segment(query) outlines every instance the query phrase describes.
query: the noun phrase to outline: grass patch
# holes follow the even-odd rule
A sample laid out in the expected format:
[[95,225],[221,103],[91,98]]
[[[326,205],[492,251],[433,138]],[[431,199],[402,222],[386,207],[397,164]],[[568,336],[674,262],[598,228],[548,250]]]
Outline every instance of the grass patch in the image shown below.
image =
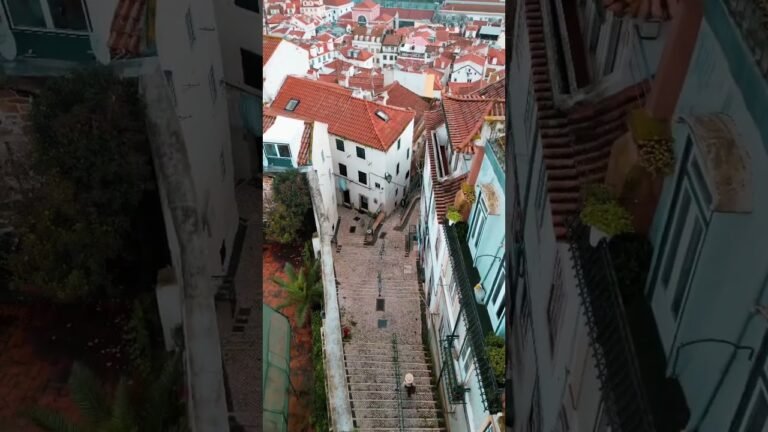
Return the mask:
[[327,400],[323,353],[321,333],[322,320],[320,312],[313,312],[311,320],[312,334],[312,359],[314,379],[312,394],[312,412],[310,416],[310,423],[315,431],[320,432],[327,432],[329,429],[329,423],[327,405]]

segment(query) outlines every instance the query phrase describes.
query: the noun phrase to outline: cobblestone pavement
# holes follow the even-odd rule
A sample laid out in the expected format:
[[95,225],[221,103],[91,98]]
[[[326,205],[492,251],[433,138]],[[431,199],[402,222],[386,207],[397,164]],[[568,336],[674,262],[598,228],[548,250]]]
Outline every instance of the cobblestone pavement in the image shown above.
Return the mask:
[[[399,431],[401,408],[404,428],[410,431],[445,431],[444,424],[432,383],[434,377],[421,336],[420,297],[417,278],[415,243],[406,257],[405,231],[395,231],[394,227],[399,223],[399,217],[393,217],[384,223],[375,245],[364,246],[365,229],[370,220],[368,216],[346,208],[339,208],[341,223],[338,232],[338,246],[334,258],[342,324],[350,329],[351,335],[344,345],[345,360],[355,423],[360,431]],[[414,374],[417,392],[410,400],[402,390],[402,406],[399,401],[397,390],[402,388],[403,377],[407,373]],[[395,362],[393,335],[397,340],[397,362]],[[416,224],[419,212],[413,212],[410,223]]]

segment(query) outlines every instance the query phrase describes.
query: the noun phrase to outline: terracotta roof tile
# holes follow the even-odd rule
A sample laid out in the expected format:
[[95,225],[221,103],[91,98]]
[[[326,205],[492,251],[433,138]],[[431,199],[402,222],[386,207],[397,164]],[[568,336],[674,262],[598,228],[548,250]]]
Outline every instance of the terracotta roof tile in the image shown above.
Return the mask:
[[381,12],[382,14],[386,13],[388,15],[393,16],[397,13],[399,13],[399,18],[402,20],[432,20],[435,14],[434,10],[413,9],[399,8],[381,8]]
[[263,122],[262,127],[263,131],[261,132],[266,132],[275,123],[276,117],[276,116],[272,114],[265,111],[263,114]]
[[330,6],[339,7],[347,5],[354,2],[351,0],[323,0],[323,2],[326,6]]
[[474,154],[475,149],[472,140],[480,132],[486,116],[504,116],[504,105],[503,100],[489,99],[474,97],[463,97],[445,96],[442,104],[447,126],[449,138],[455,151],[467,154]]
[[374,9],[378,4],[372,0],[364,0],[364,1],[353,6],[354,9],[363,9],[367,10]]
[[424,112],[424,127],[425,131],[432,131],[436,129],[445,122],[445,118],[441,107],[439,106],[435,109]]
[[457,177],[442,180],[438,179],[437,170],[437,162],[434,157],[437,147],[432,138],[432,133],[426,133],[427,153],[426,157],[430,157],[430,174],[433,194],[435,201],[435,211],[438,223],[441,225],[445,224],[447,210],[449,206],[453,205],[457,193],[460,189],[461,185],[467,177],[468,173],[465,173]]
[[[318,121],[329,124],[329,131],[333,134],[382,151],[387,151],[414,118],[415,113],[409,110],[383,105],[352,97],[352,91],[336,85],[304,78],[289,76],[279,91],[271,107],[274,112],[291,117]],[[298,104],[292,112],[285,110],[286,106],[291,99],[299,100]],[[387,121],[380,119],[376,112],[382,112],[388,117]]]
[[382,45],[387,46],[399,46],[399,43],[400,45],[402,39],[400,35],[394,34],[388,34],[383,37]]
[[119,0],[111,24],[108,45],[111,54],[113,58],[122,57],[132,57],[141,54],[141,47],[144,31],[143,25],[146,19],[147,11],[147,0]]
[[561,241],[565,240],[567,229],[566,220],[579,211],[581,186],[586,184],[603,181],[611,146],[614,140],[626,131],[625,117],[628,110],[641,105],[643,98],[642,90],[646,83],[640,83],[629,87],[625,90],[597,101],[584,104],[565,112],[556,107],[552,95],[552,86],[549,74],[546,39],[541,21],[542,12],[540,2],[528,1],[523,4],[530,44],[531,72],[537,106],[536,112],[547,179],[547,187],[556,238]]
[[450,4],[442,7],[441,10],[448,12],[465,12],[488,13],[498,13],[503,14],[505,11],[505,5],[503,4],[496,5],[474,4]]
[[487,98],[502,99],[506,99],[506,83],[503,79],[487,85],[477,90],[469,95],[472,96]]
[[481,89],[483,85],[483,81],[477,81],[468,83],[453,82],[449,82],[448,85],[449,94],[456,96],[464,96],[469,95]]
[[298,166],[305,166],[310,164],[311,145],[312,141],[313,123],[311,122],[305,122],[303,134],[302,135],[301,144],[297,161]]

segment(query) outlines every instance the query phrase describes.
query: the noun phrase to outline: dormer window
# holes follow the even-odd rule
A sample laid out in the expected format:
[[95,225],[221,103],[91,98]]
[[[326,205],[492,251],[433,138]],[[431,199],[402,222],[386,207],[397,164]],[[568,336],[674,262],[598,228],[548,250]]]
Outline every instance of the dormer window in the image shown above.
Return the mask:
[[389,116],[384,112],[380,110],[375,112],[376,116],[385,122],[386,122],[389,120]]
[[300,101],[296,99],[290,99],[286,105],[285,108],[285,110],[291,112],[295,111],[295,110],[298,105]]

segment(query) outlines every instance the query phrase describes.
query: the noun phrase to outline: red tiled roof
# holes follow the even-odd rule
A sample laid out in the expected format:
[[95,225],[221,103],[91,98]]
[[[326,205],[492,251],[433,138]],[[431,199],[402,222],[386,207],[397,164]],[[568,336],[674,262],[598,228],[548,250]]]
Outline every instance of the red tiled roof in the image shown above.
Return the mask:
[[[329,125],[329,132],[364,145],[386,152],[414,118],[415,113],[409,110],[387,106],[352,97],[352,91],[337,85],[297,77],[288,76],[272,104],[271,109],[281,115],[308,120],[320,121]],[[285,107],[290,99],[297,99],[299,103],[293,112],[286,111]],[[385,122],[375,114],[380,111],[384,113],[390,118]]]
[[262,133],[266,132],[275,123],[276,117],[276,116],[272,114],[265,111],[263,114],[263,116]]
[[436,129],[445,122],[445,120],[442,109],[439,104],[436,109],[431,110],[424,112],[424,122],[426,131],[431,131]]
[[267,19],[267,23],[271,25],[279,24],[283,22],[288,20],[289,18],[284,15],[280,14],[275,14]]
[[485,59],[479,55],[472,53],[468,53],[470,54],[465,54],[456,59],[454,65],[464,62],[469,62],[481,66],[481,67],[485,65]]
[[447,126],[449,138],[455,151],[467,154],[474,154],[475,149],[472,143],[473,137],[480,133],[485,117],[491,115],[495,116],[504,115],[504,103],[500,100],[489,99],[474,97],[465,97],[445,96],[442,104]]
[[377,93],[384,89],[384,76],[380,71],[374,72],[373,70],[363,69],[364,70],[359,70],[353,75],[349,77],[348,83],[348,87],[365,90]]
[[368,10],[373,9],[378,5],[372,0],[364,0],[364,1],[353,6],[353,9],[361,9]]
[[309,162],[310,157],[311,149],[313,126],[313,122],[305,122],[303,131],[302,135],[301,144],[299,152],[297,159],[297,165],[302,166],[309,165],[310,161]]
[[503,66],[505,63],[505,50],[493,48],[489,48],[487,56],[487,64],[493,64],[491,59],[497,59],[495,65]]
[[449,82],[448,85],[449,94],[455,96],[466,96],[471,94],[481,89],[483,85],[483,81],[477,81],[468,83],[453,82]]
[[263,66],[267,64],[279,45],[282,41],[282,39],[278,37],[270,36],[264,36],[263,43]]
[[573,108],[568,114],[556,107],[553,100],[551,79],[549,75],[546,40],[542,23],[542,10],[539,2],[524,2],[524,10],[531,50],[531,70],[542,151],[547,179],[547,187],[556,238],[561,241],[565,239],[567,230],[567,218],[579,212],[581,186],[588,184],[603,181],[612,143],[626,131],[626,114],[634,106],[640,106],[643,100],[642,89],[646,83],[636,84],[616,94]]
[[393,16],[397,13],[399,14],[399,19],[404,20],[431,20],[434,16],[435,12],[431,10],[413,9],[397,8],[381,8],[381,12]]
[[388,98],[387,105],[410,109],[416,112],[417,124],[423,114],[431,105],[423,99],[417,94],[402,85],[397,81],[395,81],[385,88],[382,93],[386,91]]
[[147,0],[120,0],[115,10],[110,30],[108,45],[112,57],[129,57],[141,54],[141,44],[144,32],[143,23],[144,23],[147,10]]
[[[373,57],[373,53],[366,50],[361,49],[352,47],[345,47],[338,51],[343,56],[348,59],[358,60],[363,62]],[[357,57],[352,57],[351,52],[353,51],[357,52]]]
[[438,177],[437,172],[437,162],[434,156],[437,147],[433,141],[431,132],[426,132],[427,153],[426,157],[430,157],[430,174],[433,193],[435,201],[435,211],[438,224],[443,225],[446,219],[446,215],[448,207],[453,205],[456,195],[460,189],[461,185],[467,177],[468,172],[454,178],[445,179],[441,181]]
[[396,34],[388,34],[383,37],[382,45],[389,46],[399,46],[402,37]]
[[481,97],[485,98],[504,99],[506,98],[506,83],[504,80],[500,80],[493,83],[487,85],[479,89],[474,92],[470,93],[471,96]]

